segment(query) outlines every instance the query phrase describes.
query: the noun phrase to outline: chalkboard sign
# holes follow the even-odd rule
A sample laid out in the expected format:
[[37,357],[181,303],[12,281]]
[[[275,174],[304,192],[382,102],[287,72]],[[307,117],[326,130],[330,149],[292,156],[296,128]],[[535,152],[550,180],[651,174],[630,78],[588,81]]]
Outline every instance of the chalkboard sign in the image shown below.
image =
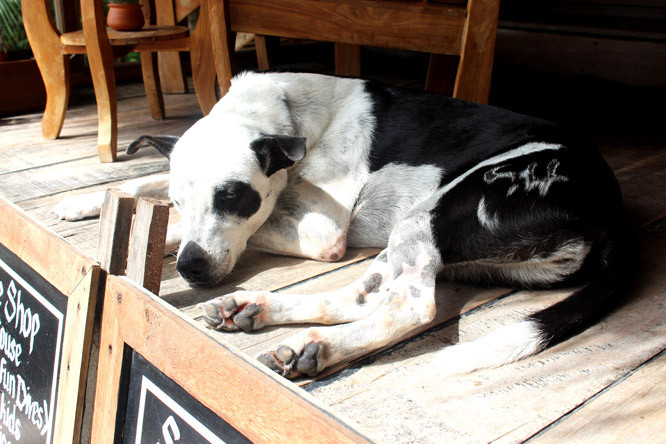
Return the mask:
[[58,379],[68,298],[0,243],[0,442],[51,443],[53,438]]
[[124,443],[149,444],[174,444],[178,443],[189,444],[205,443],[216,444],[234,444],[249,443],[249,440],[191,396],[157,369],[138,353],[132,352],[129,389],[124,438]]

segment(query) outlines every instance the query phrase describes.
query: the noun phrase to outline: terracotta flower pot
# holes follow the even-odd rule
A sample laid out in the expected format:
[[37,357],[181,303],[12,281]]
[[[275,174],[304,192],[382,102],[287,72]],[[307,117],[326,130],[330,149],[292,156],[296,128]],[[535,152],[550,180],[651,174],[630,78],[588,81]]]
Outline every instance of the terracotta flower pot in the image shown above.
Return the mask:
[[145,23],[141,5],[137,4],[113,3],[108,3],[109,9],[107,16],[107,25],[115,30],[124,31],[129,31],[141,29]]

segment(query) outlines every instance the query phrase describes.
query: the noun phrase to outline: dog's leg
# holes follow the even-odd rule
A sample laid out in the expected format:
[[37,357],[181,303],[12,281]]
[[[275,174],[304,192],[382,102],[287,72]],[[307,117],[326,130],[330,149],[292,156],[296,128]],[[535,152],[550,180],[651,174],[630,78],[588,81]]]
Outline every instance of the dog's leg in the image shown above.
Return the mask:
[[[101,191],[90,193],[71,196],[66,198],[49,212],[54,215],[59,219],[70,221],[75,221],[90,217],[95,217],[99,216],[105,197],[106,191]],[[151,197],[165,200],[168,196],[169,178],[168,173],[138,178],[129,181],[115,188],[134,197]]]
[[373,262],[360,279],[343,288],[333,291],[307,295],[276,293],[261,291],[240,291],[213,299],[203,304],[205,320],[217,330],[232,331],[242,330],[247,331],[254,331],[269,325],[301,323],[314,323],[330,325],[351,322],[364,318],[374,311],[382,302],[386,296],[385,285],[392,277],[392,270],[386,259],[387,254],[384,250]]
[[396,341],[412,330],[432,320],[435,313],[434,293],[436,276],[441,267],[441,260],[429,232],[429,214],[419,213],[402,221],[392,236],[388,247],[375,261],[362,278],[342,291],[295,297],[256,292],[246,292],[219,299],[206,306],[207,318],[214,318],[219,329],[255,329],[259,326],[274,323],[314,322],[330,324],[334,323],[351,322],[343,325],[310,328],[259,355],[259,360],[283,376],[295,377],[301,374],[313,375],[336,363],[349,360]]
[[321,261],[334,261],[342,258],[346,250],[346,243],[350,217],[350,211],[322,189],[305,180],[301,180],[283,192],[278,201],[273,214],[251,238],[250,243],[254,246],[274,253],[308,258]]

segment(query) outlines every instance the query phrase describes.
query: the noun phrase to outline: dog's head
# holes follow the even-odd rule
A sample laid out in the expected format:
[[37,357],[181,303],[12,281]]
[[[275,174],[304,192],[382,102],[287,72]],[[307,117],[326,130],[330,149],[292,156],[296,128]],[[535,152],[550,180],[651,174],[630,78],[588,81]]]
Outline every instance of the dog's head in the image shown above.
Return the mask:
[[180,224],[182,238],[177,263],[178,272],[192,285],[205,286],[216,284],[231,271],[245,248],[248,240],[267,219],[273,210],[277,199],[287,182],[286,169],[305,157],[305,139],[293,136],[264,134],[249,126],[230,122],[222,122],[209,116],[200,120],[180,138],[143,136],[131,144],[128,152],[136,151],[139,144],[145,142],[154,146],[171,160],[170,183],[170,196],[182,219]]

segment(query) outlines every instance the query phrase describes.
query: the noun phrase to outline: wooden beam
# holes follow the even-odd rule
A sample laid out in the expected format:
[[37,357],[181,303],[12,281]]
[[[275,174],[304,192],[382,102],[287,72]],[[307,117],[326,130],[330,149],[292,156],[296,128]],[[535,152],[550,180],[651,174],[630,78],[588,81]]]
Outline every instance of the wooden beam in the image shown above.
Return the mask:
[[124,274],[127,262],[127,256],[132,218],[134,210],[134,198],[128,194],[113,189],[107,191],[103,206],[101,210],[97,256],[102,268],[110,274],[119,275]]
[[339,0],[323,0],[304,4],[303,0],[228,0],[231,31],[317,40],[360,45],[368,45],[435,53],[456,54],[460,53],[463,26],[466,15],[465,8],[455,5],[439,5],[426,2],[403,2]]
[[135,220],[132,225],[127,262],[126,276],[157,295],[160,289],[164,251],[169,214],[169,206],[154,199],[140,198],[137,203]]

